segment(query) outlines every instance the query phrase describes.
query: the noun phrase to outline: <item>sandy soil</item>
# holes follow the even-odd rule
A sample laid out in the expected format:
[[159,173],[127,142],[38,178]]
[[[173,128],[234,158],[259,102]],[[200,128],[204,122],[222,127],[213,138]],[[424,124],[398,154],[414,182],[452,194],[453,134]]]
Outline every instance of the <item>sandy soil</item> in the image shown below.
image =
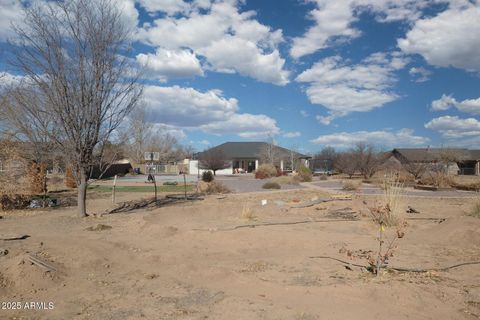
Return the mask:
[[[8,249],[8,254],[0,257],[0,300],[5,308],[5,302],[20,302],[23,310],[0,310],[0,319],[309,319],[478,319],[480,315],[480,265],[464,266],[444,272],[412,273],[386,272],[376,277],[360,268],[347,269],[336,261],[308,258],[312,256],[326,255],[365,265],[365,252],[377,249],[376,234],[378,229],[368,218],[368,210],[362,199],[328,202],[305,208],[290,208],[290,205],[329,196],[318,190],[305,189],[257,194],[232,194],[225,197],[211,196],[202,201],[179,203],[165,207],[81,219],[75,217],[75,208],[5,213],[0,221],[0,239],[27,234],[28,240],[0,241],[0,249]],[[403,202],[421,212],[413,217],[447,218],[442,223],[432,220],[409,220],[405,237],[399,241],[390,265],[406,267],[440,267],[464,261],[480,261],[480,220],[463,214],[471,206],[472,199],[429,199],[411,198]],[[317,219],[339,220],[343,221],[266,226],[230,230],[235,226],[252,223],[305,221]],[[110,207],[109,199],[96,196],[89,203],[89,211],[98,213]],[[33,254],[55,267],[58,271],[48,272],[28,261],[28,254]],[[52,303],[53,310],[25,310],[25,301]],[[120,194],[116,197],[121,201],[139,198],[141,194]],[[86,230],[99,224],[109,225],[111,229],[96,231]],[[241,214],[247,209],[251,210],[250,220]],[[265,207],[259,202],[263,199],[269,200]],[[358,219],[344,222],[344,217]]]

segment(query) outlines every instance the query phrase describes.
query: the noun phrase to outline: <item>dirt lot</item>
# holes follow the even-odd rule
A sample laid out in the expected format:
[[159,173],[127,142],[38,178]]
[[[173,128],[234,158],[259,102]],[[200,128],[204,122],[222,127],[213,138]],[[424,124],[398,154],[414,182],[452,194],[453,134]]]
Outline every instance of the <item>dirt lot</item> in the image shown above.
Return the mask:
[[[0,241],[0,249],[9,251],[7,255],[0,256],[0,299],[5,307],[13,307],[8,302],[20,302],[23,309],[25,302],[45,302],[47,310],[0,310],[0,319],[353,319],[478,319],[480,315],[480,265],[463,266],[443,272],[413,273],[386,272],[377,277],[358,267],[347,268],[337,261],[310,258],[311,256],[326,255],[365,265],[365,252],[377,250],[376,234],[378,230],[368,217],[368,210],[362,198],[328,202],[304,208],[290,208],[298,203],[329,196],[318,190],[305,189],[255,194],[230,194],[225,197],[211,196],[202,201],[179,203],[165,207],[81,219],[75,217],[75,208],[0,214],[0,238],[30,235],[26,240]],[[421,213],[406,216],[416,218],[446,218],[441,224],[438,220],[409,220],[405,237],[399,241],[389,265],[422,268],[441,267],[465,261],[480,261],[480,219],[464,216],[474,199],[442,199],[412,198],[404,201]],[[97,196],[89,202],[89,211],[100,213],[109,206],[110,198]],[[262,226],[233,229],[237,225],[314,220],[330,220],[325,222]],[[56,271],[47,272],[28,261],[30,253],[55,267]],[[118,201],[138,199],[142,194],[118,193]],[[91,231],[86,230],[99,224],[111,226],[111,230]],[[267,199],[267,205],[261,206],[261,199]],[[251,213],[242,215],[242,210]]]

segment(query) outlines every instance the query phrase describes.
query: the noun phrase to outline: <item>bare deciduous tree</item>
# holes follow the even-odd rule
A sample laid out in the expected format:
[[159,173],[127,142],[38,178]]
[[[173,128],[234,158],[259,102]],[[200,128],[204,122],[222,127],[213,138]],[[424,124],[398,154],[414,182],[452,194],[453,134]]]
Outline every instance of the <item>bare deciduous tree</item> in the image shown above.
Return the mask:
[[144,161],[144,153],[154,151],[149,149],[152,137],[154,133],[153,128],[153,124],[148,122],[146,119],[146,111],[144,105],[138,105],[129,116],[126,126],[121,129],[121,140],[126,142],[124,147],[126,155],[134,165],[141,165]]
[[460,162],[462,157],[461,152],[460,150],[452,148],[444,147],[439,152],[439,162],[444,168],[446,174],[448,174],[450,170],[449,169],[451,165]]
[[199,159],[199,167],[202,169],[212,170],[215,176],[216,175],[216,171],[230,167],[231,164],[227,161],[225,156],[221,150],[214,148],[212,148],[207,150],[202,153]]
[[278,164],[280,160],[280,155],[278,147],[276,145],[275,139],[271,136],[266,143],[261,149],[259,155],[261,163],[264,163],[274,165],[274,166]]
[[379,152],[375,150],[375,148],[373,145],[364,143],[357,143],[352,152],[357,162],[357,167],[358,169],[365,179],[369,179],[380,169],[382,162],[382,158]]
[[68,159],[72,166],[78,182],[78,213],[80,217],[86,216],[86,196],[89,173],[98,158],[94,154],[101,155],[112,133],[138,102],[143,89],[138,84],[138,75],[131,66],[129,55],[131,30],[126,27],[124,20],[114,1],[108,0],[72,0],[34,4],[24,10],[24,25],[15,27],[18,40],[15,44],[15,59],[10,63],[23,74],[26,80],[21,86],[11,92],[6,108],[9,109],[7,121],[12,124],[27,138],[34,133],[54,143]]
[[347,174],[350,179],[356,173],[358,165],[356,157],[354,156],[352,152],[342,152],[337,155],[336,160],[334,163],[334,168],[340,172],[341,173]]
[[402,163],[402,165],[403,169],[414,177],[414,179],[420,179],[424,174],[430,168],[430,164],[428,162],[424,161],[425,162],[417,161],[410,161],[408,160]]

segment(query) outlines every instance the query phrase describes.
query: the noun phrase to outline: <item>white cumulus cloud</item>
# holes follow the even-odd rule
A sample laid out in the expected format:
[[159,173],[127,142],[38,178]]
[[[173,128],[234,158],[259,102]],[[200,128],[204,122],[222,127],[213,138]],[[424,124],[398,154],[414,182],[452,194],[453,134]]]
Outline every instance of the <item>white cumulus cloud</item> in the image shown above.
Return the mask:
[[252,11],[240,12],[238,1],[227,1],[225,2],[213,2],[207,10],[197,10],[193,9],[181,16],[169,16],[156,19],[151,23],[143,25],[138,34],[140,40],[150,45],[172,50],[187,48],[191,49],[198,56],[204,57],[208,64],[209,69],[219,72],[231,73],[236,72],[263,82],[272,83],[278,85],[284,85],[288,83],[289,72],[284,69],[285,60],[281,56],[277,46],[284,41],[281,30],[273,30],[269,27],[260,23],[254,19],[256,13]]
[[252,139],[264,139],[277,134],[280,132],[275,120],[265,115],[260,114],[256,115],[246,113],[244,114],[236,114],[222,121],[208,124],[200,127],[205,132],[218,135],[227,134],[236,134],[241,137]]
[[371,55],[360,64],[348,65],[338,56],[326,58],[314,64],[311,68],[306,70],[296,77],[296,81],[308,83],[306,93],[311,103],[321,105],[328,109],[328,116],[317,117],[323,124],[328,124],[335,118],[347,115],[352,112],[365,112],[370,111],[396,99],[397,95],[390,91],[390,87],[395,83],[396,79],[393,72],[399,68],[403,67],[408,61],[395,54],[388,55],[381,53]]
[[412,67],[411,69],[410,67],[409,73],[414,79],[415,82],[423,82],[428,81],[430,76],[432,73],[431,71],[426,69],[422,67]]
[[175,78],[190,77],[199,75],[203,75],[203,71],[200,62],[194,53],[188,50],[169,50],[160,48],[153,54],[138,54],[136,58],[138,62],[149,70],[150,76],[161,80],[165,80],[168,78]]
[[320,49],[327,47],[329,40],[333,37],[338,37],[353,38],[359,36],[361,32],[349,26],[354,19],[350,1],[330,1],[316,0],[318,8],[309,13],[309,18],[314,21],[314,25],[308,29],[303,36],[294,38],[292,46],[290,51],[290,55],[295,58],[299,58],[305,55],[313,53]]
[[443,111],[448,109],[452,106],[463,112],[471,114],[476,115],[480,114],[480,98],[474,99],[466,99],[462,101],[458,101],[453,97],[451,95],[447,95],[443,94],[441,98],[432,102],[431,106],[432,110],[439,111]]
[[185,130],[191,131],[198,130],[215,135],[230,134],[235,134],[241,137],[262,139],[280,132],[275,120],[265,115],[261,114],[238,113],[238,100],[234,98],[226,98],[220,90],[211,90],[203,92],[190,88],[176,86],[166,87],[149,85],[145,87],[144,97],[148,122],[160,124],[167,130],[175,131],[180,135]]
[[407,33],[405,38],[398,40],[398,45],[405,53],[412,54],[420,54],[429,64],[442,67],[454,67],[472,71],[480,71],[480,38],[478,35],[480,28],[480,9],[478,1],[473,3],[462,1],[463,5],[459,6],[452,5],[448,9],[433,17],[429,17],[416,21],[412,29]]
[[429,138],[415,135],[412,129],[403,128],[397,131],[382,130],[376,131],[341,132],[327,135],[322,135],[311,141],[312,143],[340,148],[346,148],[351,147],[357,143],[362,142],[371,143],[378,146],[385,147],[414,146],[419,146],[424,145],[429,142]]
[[5,41],[13,35],[13,31],[11,27],[12,22],[19,23],[22,19],[22,6],[20,1],[16,0],[0,0],[0,41]]
[[295,132],[286,132],[281,135],[285,138],[294,138],[302,136],[300,135],[302,134],[298,131],[293,131]]
[[479,145],[480,137],[480,121],[474,118],[460,118],[457,116],[444,116],[435,118],[425,124],[425,128],[427,128],[439,132],[444,139],[453,140],[468,137],[474,137],[478,138],[477,143]]
[[238,110],[238,101],[234,98],[226,99],[220,90],[212,90],[205,92],[201,92],[191,88],[185,88],[177,86],[170,87],[152,86],[146,86],[144,90],[144,98],[146,102],[149,121],[184,127],[197,127],[215,121],[221,121],[233,115]]
[[314,23],[302,36],[294,38],[290,51],[290,55],[295,58],[299,58],[330,46],[335,43],[335,39],[352,39],[361,35],[360,31],[351,24],[357,21],[359,15],[367,11],[375,16],[375,19],[379,22],[387,22],[403,20],[413,21],[417,19],[421,16],[422,10],[432,1],[426,0],[337,0],[333,1],[329,0],[311,0],[316,4],[316,8],[310,12],[308,16]]

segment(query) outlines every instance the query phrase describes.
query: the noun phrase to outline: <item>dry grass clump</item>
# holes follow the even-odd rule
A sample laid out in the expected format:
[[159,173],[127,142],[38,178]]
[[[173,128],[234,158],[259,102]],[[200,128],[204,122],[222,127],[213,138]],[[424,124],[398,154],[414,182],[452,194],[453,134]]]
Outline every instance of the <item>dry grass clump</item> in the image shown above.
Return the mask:
[[244,205],[242,209],[241,216],[241,218],[246,220],[249,221],[253,221],[257,219],[257,217],[254,213],[252,208],[248,207],[248,205]]
[[466,179],[465,175],[464,177],[454,177],[454,180],[452,185],[451,186],[457,189],[463,190],[474,191],[480,191],[480,178],[476,177],[472,179],[473,178],[469,177],[471,179]]
[[358,180],[359,181],[351,180],[346,180],[342,181],[342,189],[348,191],[353,191],[357,190],[361,187],[362,183],[362,181]]
[[476,199],[469,212],[469,215],[478,218],[480,218],[480,197],[479,195]]
[[261,187],[264,189],[281,189],[281,185],[275,182],[271,181],[267,182]]
[[299,183],[298,179],[296,179],[296,176],[280,176],[272,179],[272,182],[278,183],[280,185],[290,184],[291,185],[298,185]]
[[393,175],[388,175],[384,181],[383,188],[383,206],[388,208],[388,213],[385,218],[386,220],[384,221],[386,226],[395,226],[403,221],[403,212],[401,209],[401,204],[403,196],[404,190],[404,185],[399,180],[397,176]]
[[223,183],[213,180],[215,181],[207,182],[200,181],[198,185],[198,189],[200,193],[207,194],[223,194],[232,192],[223,184]]
[[441,171],[433,171],[431,172],[430,172],[422,178],[419,182],[421,184],[426,185],[430,185],[439,188],[448,188],[456,184],[455,183],[453,176]]

